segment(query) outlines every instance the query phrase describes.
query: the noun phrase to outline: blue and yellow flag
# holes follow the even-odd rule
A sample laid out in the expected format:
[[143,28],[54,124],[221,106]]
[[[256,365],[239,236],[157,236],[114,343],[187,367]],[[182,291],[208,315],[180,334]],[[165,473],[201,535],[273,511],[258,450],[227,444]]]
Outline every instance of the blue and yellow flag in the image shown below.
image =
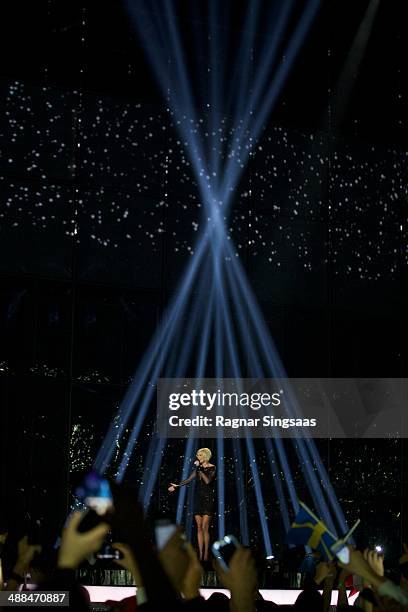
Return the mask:
[[303,502],[299,501],[300,508],[294,522],[287,534],[287,543],[297,546],[308,546],[314,550],[320,552],[322,556],[322,560],[330,561],[335,557],[331,549],[338,540],[338,538],[330,532],[324,523],[313,514],[313,513]]

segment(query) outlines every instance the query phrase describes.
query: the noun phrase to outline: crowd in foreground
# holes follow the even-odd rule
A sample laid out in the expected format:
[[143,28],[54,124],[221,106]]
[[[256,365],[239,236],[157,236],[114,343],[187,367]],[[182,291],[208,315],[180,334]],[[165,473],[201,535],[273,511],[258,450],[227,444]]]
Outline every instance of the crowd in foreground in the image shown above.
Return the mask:
[[[408,609],[408,547],[401,554],[399,584],[386,577],[383,555],[367,549],[363,552],[350,547],[349,563],[316,561],[311,572],[305,579],[302,591],[293,606],[281,605],[263,600],[258,588],[256,567],[250,549],[239,547],[231,558],[227,571],[214,560],[214,567],[220,582],[230,593],[230,599],[218,592],[206,600],[199,596],[203,570],[193,546],[186,540],[181,529],[177,529],[160,551],[156,550],[145,523],[142,510],[133,493],[122,487],[114,486],[114,510],[107,519],[88,529],[84,529],[86,511],[73,512],[62,531],[59,545],[54,557],[46,558],[40,544],[30,544],[26,535],[18,541],[16,557],[12,560],[5,558],[7,533],[0,534],[0,549],[3,548],[3,572],[0,564],[0,586],[5,591],[20,591],[28,576],[39,591],[70,591],[69,610],[84,612],[91,609],[88,593],[77,581],[77,570],[90,556],[101,548],[109,533],[113,533],[116,539],[112,546],[122,554],[116,563],[132,573],[137,587],[137,595],[124,601],[112,604],[112,611],[138,609],[145,612],[160,610],[218,612],[216,611],[249,612],[266,610],[279,607],[307,612],[325,612],[331,609],[341,610],[350,607],[346,586],[351,576],[360,577],[361,590],[353,606],[369,612],[379,610],[390,612]],[[332,590],[337,590],[337,607],[331,607]]]

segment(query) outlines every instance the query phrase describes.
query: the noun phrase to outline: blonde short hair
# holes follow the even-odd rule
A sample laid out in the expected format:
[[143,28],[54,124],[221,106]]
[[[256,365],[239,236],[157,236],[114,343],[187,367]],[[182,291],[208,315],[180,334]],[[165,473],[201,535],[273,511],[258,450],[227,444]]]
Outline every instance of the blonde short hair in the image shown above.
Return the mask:
[[212,454],[210,449],[208,448],[200,448],[199,450],[198,448],[197,454],[200,452],[205,454],[206,456],[206,461],[209,461],[211,458]]

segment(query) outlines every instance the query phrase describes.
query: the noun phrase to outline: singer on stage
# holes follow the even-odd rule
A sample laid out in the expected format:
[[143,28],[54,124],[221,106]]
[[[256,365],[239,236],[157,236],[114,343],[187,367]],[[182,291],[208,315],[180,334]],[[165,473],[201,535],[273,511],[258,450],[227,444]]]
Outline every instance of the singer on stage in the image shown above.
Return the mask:
[[210,461],[212,453],[209,448],[202,448],[198,450],[196,455],[197,459],[194,463],[196,467],[190,476],[179,484],[171,483],[167,490],[172,493],[178,488],[188,484],[196,477],[196,484],[194,502],[194,515],[197,527],[197,536],[200,560],[208,561],[209,557],[209,531],[211,520],[215,507],[215,479],[216,467]]

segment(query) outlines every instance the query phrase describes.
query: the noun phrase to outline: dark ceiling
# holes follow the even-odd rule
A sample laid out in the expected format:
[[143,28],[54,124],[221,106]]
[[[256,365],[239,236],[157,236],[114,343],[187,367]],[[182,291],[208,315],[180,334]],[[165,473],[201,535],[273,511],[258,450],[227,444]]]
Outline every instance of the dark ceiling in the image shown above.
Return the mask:
[[[65,0],[38,0],[34,2],[3,4],[1,26],[2,57],[8,60],[2,63],[1,72],[3,76],[68,87],[80,87],[86,90],[116,97],[161,104],[161,98],[152,77],[151,70],[139,46],[123,2],[108,0],[93,2]],[[406,101],[404,89],[403,2],[388,2],[381,0],[373,28],[352,93],[346,116],[336,128],[340,134],[357,136],[369,141],[396,144],[403,142],[403,108]],[[368,0],[355,0],[351,3],[343,0],[322,0],[320,12],[271,118],[274,123],[292,127],[320,128],[327,114],[329,89],[334,89],[355,35],[369,4]],[[205,27],[208,19],[208,1],[177,0],[174,4],[181,23],[185,45],[194,44],[197,33]],[[218,18],[223,40],[229,40],[228,52],[233,54],[238,40],[246,26],[246,14],[250,3],[240,0],[235,2],[225,2]],[[269,22],[267,16],[272,3],[263,2],[257,32],[258,43],[268,37]],[[294,24],[305,5],[305,0],[295,0]],[[154,6],[155,4],[132,0],[142,16],[142,5]]]

